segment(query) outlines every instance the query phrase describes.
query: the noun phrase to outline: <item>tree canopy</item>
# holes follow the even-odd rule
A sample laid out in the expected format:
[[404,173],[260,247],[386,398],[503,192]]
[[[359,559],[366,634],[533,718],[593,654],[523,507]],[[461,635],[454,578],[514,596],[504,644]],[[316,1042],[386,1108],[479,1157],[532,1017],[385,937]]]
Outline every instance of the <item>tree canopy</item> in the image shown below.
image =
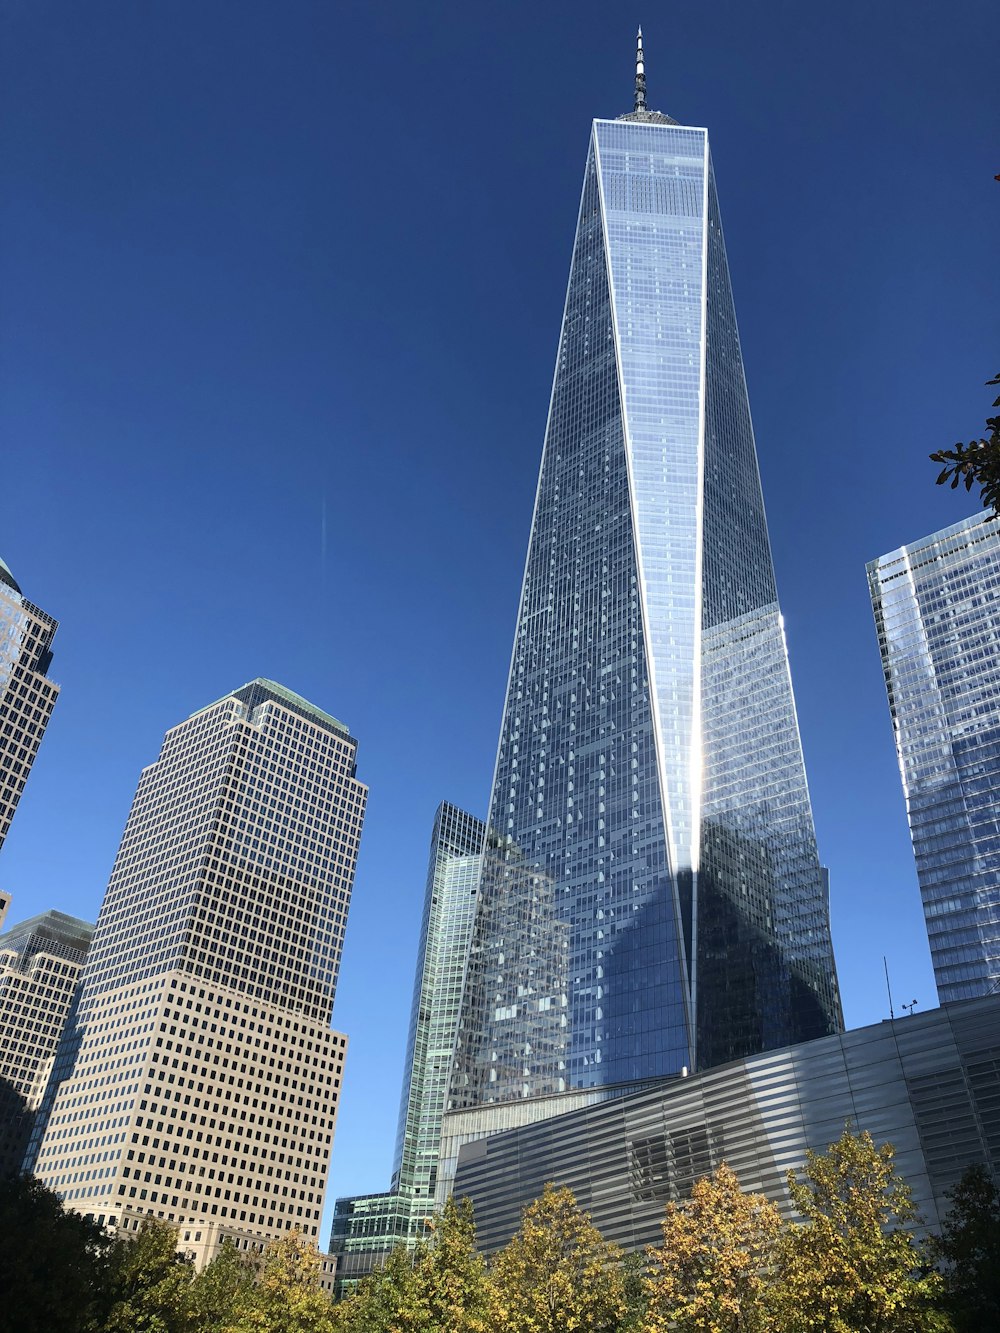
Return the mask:
[[943,1267],[945,1301],[958,1333],[978,1333],[986,1329],[1000,1329],[1000,1190],[985,1166],[975,1165],[967,1170],[950,1194],[952,1205],[933,1249]]
[[114,1242],[101,1228],[88,1219],[64,1209],[59,1197],[29,1175],[0,1178],[0,1276],[0,1331],[14,1333],[72,1333],[96,1328],[105,1289],[107,1264]]
[[877,1148],[867,1130],[856,1134],[848,1128],[824,1154],[809,1152],[802,1180],[789,1171],[788,1188],[801,1221],[784,1229],[778,1245],[776,1270],[768,1298],[781,1333],[929,1333],[950,1327],[938,1311],[940,1281],[930,1270],[929,1256],[909,1227],[918,1221],[909,1186],[894,1171],[894,1147],[887,1143]]
[[[1000,516],[1000,415],[986,418],[986,435],[967,443],[957,442],[953,449],[935,451],[929,456],[932,461],[945,464],[936,480],[939,486],[949,481],[952,489],[956,489],[963,480],[968,492],[975,485],[979,485],[982,505]],[[1000,385],[1000,374],[985,383],[990,386]],[[995,408],[1000,407],[1000,396],[991,404]]]
[[587,1213],[580,1210],[570,1189],[547,1184],[542,1195],[524,1210],[521,1227],[491,1266],[494,1327],[514,1333],[613,1333],[627,1314],[620,1247],[604,1240]]
[[177,1230],[150,1218],[139,1231],[110,1236],[88,1220],[64,1209],[58,1197],[28,1177],[0,1182],[0,1231],[9,1241],[0,1247],[0,1333],[668,1333],[977,1333],[1000,1326],[1000,1190],[983,1167],[969,1170],[951,1194],[952,1206],[939,1238],[925,1239],[909,1188],[896,1172],[893,1147],[847,1129],[825,1153],[809,1153],[803,1170],[788,1174],[788,1196],[797,1216],[787,1222],[766,1195],[742,1192],[736,1173],[725,1164],[694,1184],[689,1197],[666,1205],[662,1244],[631,1255],[604,1238],[569,1189],[551,1183],[523,1212],[520,1229],[489,1262],[477,1250],[472,1204],[454,1200],[428,1221],[426,1237],[410,1249],[400,1247],[348,1297],[335,1304],[321,1286],[321,1258],[312,1241],[295,1231],[269,1243],[261,1254],[244,1255],[227,1242],[202,1272],[177,1251]]
[[649,1250],[653,1268],[647,1280],[648,1301],[645,1328],[651,1333],[674,1329],[681,1333],[756,1333],[769,1327],[763,1306],[767,1271],[773,1264],[781,1220],[776,1206],[763,1195],[742,1193],[735,1173],[724,1162],[712,1176],[696,1182],[688,1201],[667,1204],[662,1246]]
[[384,1266],[360,1282],[354,1293],[336,1307],[338,1333],[444,1333],[487,1333],[489,1318],[489,1287],[484,1260],[477,1250],[471,1201],[449,1199],[440,1215],[428,1222],[428,1237],[411,1251],[398,1246]]

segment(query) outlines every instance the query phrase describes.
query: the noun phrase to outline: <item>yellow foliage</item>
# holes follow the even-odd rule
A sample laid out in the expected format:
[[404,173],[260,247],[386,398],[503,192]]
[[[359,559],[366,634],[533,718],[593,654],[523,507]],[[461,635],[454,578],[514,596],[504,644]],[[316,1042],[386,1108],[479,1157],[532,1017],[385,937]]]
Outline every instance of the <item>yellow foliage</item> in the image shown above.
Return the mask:
[[771,1327],[761,1304],[766,1282],[762,1274],[770,1264],[781,1223],[777,1208],[763,1195],[744,1195],[734,1172],[725,1163],[710,1177],[696,1181],[689,1200],[668,1205],[663,1224],[663,1246],[648,1250],[653,1269],[646,1282],[647,1306],[644,1327],[645,1333],[689,1333],[763,1333]]
[[495,1260],[491,1270],[491,1329],[496,1333],[608,1333],[617,1328],[626,1310],[621,1266],[622,1254],[618,1246],[605,1241],[586,1213],[579,1209],[571,1190],[547,1184],[542,1196],[525,1209],[520,1230]]

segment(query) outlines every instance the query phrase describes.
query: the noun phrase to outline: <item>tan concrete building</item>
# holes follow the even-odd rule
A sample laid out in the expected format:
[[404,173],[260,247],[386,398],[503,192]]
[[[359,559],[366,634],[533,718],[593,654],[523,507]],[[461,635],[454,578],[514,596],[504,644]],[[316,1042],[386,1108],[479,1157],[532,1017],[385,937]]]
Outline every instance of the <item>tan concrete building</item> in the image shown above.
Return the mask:
[[177,1225],[182,1246],[203,1264],[227,1235],[249,1250],[294,1228],[318,1237],[347,1039],[329,1026],[367,793],[355,775],[356,742],[343,724],[280,685],[256,679],[167,732],[158,761],[143,771],[104,899],[82,985],[77,1023],[60,1051],[46,1100],[44,1134],[37,1134],[28,1158],[37,1175],[71,1207],[108,1225],[136,1229],[149,1214]]
[[[0,935],[0,1174],[19,1169],[34,1119],[51,1071],[54,1057],[72,1002],[94,930],[94,925],[57,911],[49,911],[24,921]],[[0,903],[0,924],[6,907]]]
[[58,625],[55,620],[25,598],[6,564],[0,558],[0,848],[4,841],[59,692],[59,687],[46,678],[52,656],[52,644]]

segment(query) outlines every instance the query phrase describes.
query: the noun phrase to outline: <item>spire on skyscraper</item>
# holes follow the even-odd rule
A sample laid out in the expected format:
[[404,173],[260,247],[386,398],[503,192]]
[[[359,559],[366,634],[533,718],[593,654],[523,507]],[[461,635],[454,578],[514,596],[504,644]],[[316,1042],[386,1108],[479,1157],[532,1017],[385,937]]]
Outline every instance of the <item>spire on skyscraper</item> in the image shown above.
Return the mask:
[[647,111],[646,98],[646,88],[644,66],[644,57],[641,24],[638,29],[637,40],[634,113],[638,113]]
[[634,110],[617,118],[627,122],[635,120],[650,123],[674,125],[678,123],[671,117],[660,112],[650,110],[647,103],[646,92],[645,64],[642,29],[640,24],[637,34]]
[[[829,929],[827,881],[817,853],[706,131],[647,109],[642,34],[637,40],[636,109],[619,119],[593,122],[499,743],[438,1175],[440,1198],[467,1133],[488,1133],[647,1082],[840,1030],[842,1022]],[[509,1104],[527,1108],[516,1123]]]

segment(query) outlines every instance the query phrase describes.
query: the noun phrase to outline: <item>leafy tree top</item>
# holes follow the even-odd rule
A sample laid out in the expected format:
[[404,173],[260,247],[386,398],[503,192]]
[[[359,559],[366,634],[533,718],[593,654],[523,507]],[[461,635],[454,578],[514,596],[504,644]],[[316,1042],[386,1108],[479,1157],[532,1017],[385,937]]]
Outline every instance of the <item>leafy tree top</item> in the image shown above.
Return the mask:
[[1000,1328],[1000,1190],[986,1166],[976,1165],[969,1168],[949,1195],[952,1205],[934,1247],[935,1257],[943,1263],[946,1302],[959,1333],[977,1333],[981,1330]]
[[542,1195],[524,1210],[521,1227],[490,1269],[494,1300],[494,1327],[513,1333],[612,1333],[626,1314],[621,1248],[603,1239],[588,1215],[579,1208],[571,1189],[547,1183]]
[[673,1329],[680,1333],[748,1333],[768,1327],[762,1305],[766,1270],[773,1264],[775,1245],[782,1223],[776,1206],[762,1194],[744,1194],[734,1173],[724,1162],[711,1177],[697,1180],[687,1201],[668,1204],[663,1222],[663,1245],[648,1252],[654,1266],[647,1280],[648,1302],[645,1329],[652,1333]]
[[[958,441],[952,450],[938,450],[929,455],[931,460],[945,465],[936,480],[940,486],[950,480],[951,489],[956,489],[963,480],[967,491],[979,484],[982,506],[1000,516],[1000,415],[986,418],[987,435],[966,444]],[[985,383],[990,386],[1000,385],[1000,374]],[[1000,396],[991,404],[995,408],[1000,407]]]
[[781,1333],[929,1333],[949,1326],[936,1312],[941,1283],[931,1271],[924,1247],[916,1241],[909,1227],[919,1221],[909,1186],[894,1171],[894,1147],[887,1143],[878,1148],[867,1130],[855,1135],[848,1125],[840,1139],[823,1154],[808,1152],[803,1180],[790,1171],[787,1185],[802,1221],[785,1228],[778,1251],[777,1278],[770,1297]]

